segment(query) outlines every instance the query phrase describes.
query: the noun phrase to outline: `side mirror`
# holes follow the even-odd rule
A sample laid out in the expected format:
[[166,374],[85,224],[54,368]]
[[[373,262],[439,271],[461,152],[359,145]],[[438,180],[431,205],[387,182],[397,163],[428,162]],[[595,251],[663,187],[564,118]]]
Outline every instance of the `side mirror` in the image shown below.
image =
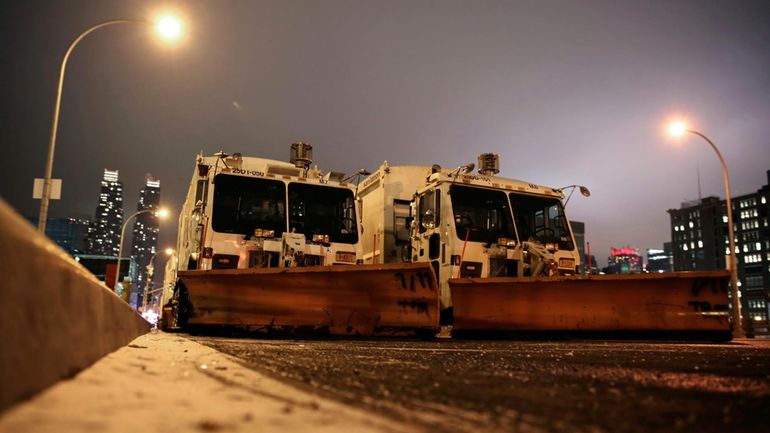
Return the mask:
[[435,229],[436,223],[435,216],[432,210],[428,209],[423,213],[421,220],[422,227],[427,230]]

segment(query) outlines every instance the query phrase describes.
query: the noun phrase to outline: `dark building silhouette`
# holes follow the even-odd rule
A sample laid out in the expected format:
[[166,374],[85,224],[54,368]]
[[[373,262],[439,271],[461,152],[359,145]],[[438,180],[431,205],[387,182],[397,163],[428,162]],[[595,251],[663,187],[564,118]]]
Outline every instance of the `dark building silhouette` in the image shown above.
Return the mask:
[[599,268],[597,260],[595,255],[587,253],[585,257],[586,261],[585,267],[586,269],[586,273],[595,274],[599,274],[601,270]]
[[580,269],[580,273],[587,274],[587,260],[586,253],[585,230],[585,222],[574,221],[570,221],[570,225],[572,229],[578,251],[581,262]]
[[684,202],[679,209],[669,209],[671,224],[672,252],[675,271],[725,269],[725,257],[727,246],[727,219],[725,207],[725,203],[716,197],[711,196],[696,201]]
[[[108,285],[112,285],[112,281],[106,281],[106,269],[109,264],[117,264],[117,258],[113,256],[99,256],[93,255],[75,254],[74,258],[98,279]],[[119,281],[123,282],[124,278],[130,276],[131,270],[135,268],[135,264],[132,259],[126,258],[122,258],[120,261]]]
[[123,217],[123,192],[122,182],[118,180],[119,172],[105,169],[100,191],[99,198],[94,217],[88,231],[86,246],[86,254],[117,257],[119,247]]
[[669,242],[664,243],[663,249],[647,249],[646,253],[647,255],[647,261],[646,270],[652,273],[669,272],[673,272],[673,266],[672,243]]
[[[147,282],[147,266],[157,251],[157,245],[159,229],[159,218],[153,213],[142,213],[137,216],[134,224],[131,251],[131,255],[136,262],[136,274],[133,279],[137,295],[132,297],[132,301],[138,307],[142,305],[141,294]],[[136,211],[141,211],[159,208],[160,200],[160,181],[147,174],[145,186],[141,191]]]
[[[84,253],[86,246],[86,239],[91,221],[86,218],[48,218],[46,224],[46,228],[45,232],[47,236],[64,250],[71,255]],[[38,225],[38,217],[27,217],[28,221],[34,226]]]
[[[736,255],[743,320],[748,331],[758,334],[768,334],[768,298],[770,294],[770,227],[767,222],[770,215],[770,170],[767,170],[767,184],[754,193],[733,197],[732,201],[736,250]],[[707,197],[698,201],[683,203],[680,209],[669,209],[671,222],[672,248],[675,271],[725,269],[726,258],[729,248],[726,209],[726,202],[716,197]]]

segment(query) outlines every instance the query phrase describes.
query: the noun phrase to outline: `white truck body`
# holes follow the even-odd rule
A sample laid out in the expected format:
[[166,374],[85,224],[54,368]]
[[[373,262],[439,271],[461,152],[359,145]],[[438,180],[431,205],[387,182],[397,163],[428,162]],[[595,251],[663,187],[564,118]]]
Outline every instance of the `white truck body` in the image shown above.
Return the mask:
[[365,263],[430,262],[439,282],[442,310],[453,306],[448,283],[449,278],[474,278],[574,275],[580,261],[574,238],[562,205],[563,193],[556,189],[492,175],[464,174],[459,170],[449,170],[434,166],[390,166],[386,162],[360,184],[358,194],[362,201],[363,229],[363,258]]
[[[240,269],[313,266],[360,263],[361,251],[361,237],[359,219],[356,215],[355,186],[340,179],[341,175],[333,172],[324,174],[317,169],[299,168],[291,163],[260,158],[220,155],[206,157],[198,156],[187,196],[180,213],[175,265],[166,279],[169,283],[176,280],[176,270]],[[172,298],[174,288],[173,284],[165,284],[162,305]]]

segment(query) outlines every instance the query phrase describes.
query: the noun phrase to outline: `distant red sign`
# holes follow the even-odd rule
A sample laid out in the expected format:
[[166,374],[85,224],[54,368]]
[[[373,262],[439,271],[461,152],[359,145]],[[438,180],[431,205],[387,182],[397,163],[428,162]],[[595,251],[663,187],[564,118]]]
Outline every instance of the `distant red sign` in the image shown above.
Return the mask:
[[618,249],[611,247],[611,253],[610,251],[611,256],[616,257],[616,256],[633,255],[639,256],[640,255],[639,250],[638,248],[633,248],[628,245],[626,246]]

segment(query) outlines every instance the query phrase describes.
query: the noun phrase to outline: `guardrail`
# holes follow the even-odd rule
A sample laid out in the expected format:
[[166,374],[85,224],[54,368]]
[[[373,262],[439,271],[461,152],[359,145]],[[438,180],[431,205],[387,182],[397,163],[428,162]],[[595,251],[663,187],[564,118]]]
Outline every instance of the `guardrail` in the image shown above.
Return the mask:
[[105,355],[125,345],[138,336],[149,331],[150,325],[100,281],[48,238],[41,235],[0,198],[0,411],[39,392],[60,380],[73,376]]

